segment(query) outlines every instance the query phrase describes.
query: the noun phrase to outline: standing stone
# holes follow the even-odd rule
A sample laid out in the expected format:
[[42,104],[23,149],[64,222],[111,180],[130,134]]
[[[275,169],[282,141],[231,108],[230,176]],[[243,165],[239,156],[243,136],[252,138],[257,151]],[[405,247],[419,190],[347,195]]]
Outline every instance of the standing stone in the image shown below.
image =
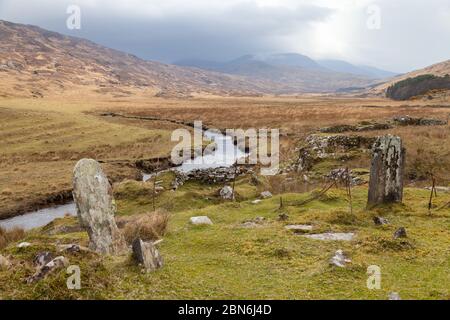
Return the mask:
[[163,260],[156,247],[156,244],[160,241],[154,242],[143,242],[139,237],[133,241],[132,246],[133,252],[133,256],[136,261],[144,267],[147,272],[155,271],[163,266]]
[[386,135],[378,138],[373,146],[373,154],[371,166],[368,201],[368,207],[382,204],[400,202],[402,201],[403,193],[403,175],[405,159],[405,150],[402,146],[402,141],[400,137],[390,135]]
[[90,159],[81,159],[75,167],[73,178],[73,195],[77,208],[77,213],[81,226],[85,228],[88,233],[90,240],[89,246],[91,250],[95,251],[102,254],[118,254],[126,249],[125,241],[116,224],[114,217],[116,211],[111,186],[100,165],[97,161]]

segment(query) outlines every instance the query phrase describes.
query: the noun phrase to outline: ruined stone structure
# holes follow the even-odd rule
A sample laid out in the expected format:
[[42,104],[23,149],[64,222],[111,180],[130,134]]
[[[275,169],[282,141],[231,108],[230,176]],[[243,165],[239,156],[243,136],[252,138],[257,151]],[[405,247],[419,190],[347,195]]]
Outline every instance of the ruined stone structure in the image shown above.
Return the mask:
[[402,145],[402,141],[399,136],[386,135],[378,138],[374,144],[372,149],[373,153],[371,167],[369,188],[368,203],[369,207],[381,204],[400,202],[402,201],[403,193],[403,175],[405,159],[405,150]]
[[126,250],[126,244],[116,224],[114,217],[116,211],[111,186],[99,163],[91,159],[82,159],[76,164],[73,175],[73,197],[76,204],[78,217],[81,225],[88,233],[90,240],[90,249],[102,254],[118,254]]

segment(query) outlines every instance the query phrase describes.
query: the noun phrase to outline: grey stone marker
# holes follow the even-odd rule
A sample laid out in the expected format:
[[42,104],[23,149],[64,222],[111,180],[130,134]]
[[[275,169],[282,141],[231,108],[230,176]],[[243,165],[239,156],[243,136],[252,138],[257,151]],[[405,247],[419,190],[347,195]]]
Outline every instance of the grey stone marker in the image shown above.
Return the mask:
[[144,267],[147,272],[151,272],[163,267],[163,260],[159,252],[155,246],[161,241],[151,242],[143,242],[140,238],[136,238],[132,244],[133,256],[136,261]]
[[73,175],[73,197],[75,201],[77,209],[77,214],[81,225],[88,233],[90,240],[89,246],[91,250],[95,251],[102,254],[119,254],[126,250],[126,243],[116,224],[114,217],[116,211],[111,186],[99,163],[91,159],[82,159],[76,164]]
[[399,136],[386,135],[378,138],[373,146],[373,152],[370,175],[368,202],[368,207],[389,203],[402,202],[403,194],[403,175],[405,160],[405,150],[402,145],[402,141]]

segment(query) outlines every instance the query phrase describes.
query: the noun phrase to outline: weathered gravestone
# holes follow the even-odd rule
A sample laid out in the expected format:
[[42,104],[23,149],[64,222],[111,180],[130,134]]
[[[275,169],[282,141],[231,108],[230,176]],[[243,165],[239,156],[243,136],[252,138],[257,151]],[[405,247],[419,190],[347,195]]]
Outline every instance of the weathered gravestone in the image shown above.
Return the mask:
[[393,203],[402,201],[403,193],[403,175],[405,159],[405,150],[402,145],[402,140],[399,136],[386,135],[378,138],[374,144],[372,149],[373,153],[371,166],[369,187],[368,204],[369,207],[381,204]]
[[116,211],[111,186],[100,165],[97,161],[90,159],[82,159],[76,164],[73,175],[73,195],[77,208],[77,212],[80,223],[87,231],[90,239],[90,249],[102,254],[118,254],[126,250],[126,245],[124,239],[117,226],[114,217]]

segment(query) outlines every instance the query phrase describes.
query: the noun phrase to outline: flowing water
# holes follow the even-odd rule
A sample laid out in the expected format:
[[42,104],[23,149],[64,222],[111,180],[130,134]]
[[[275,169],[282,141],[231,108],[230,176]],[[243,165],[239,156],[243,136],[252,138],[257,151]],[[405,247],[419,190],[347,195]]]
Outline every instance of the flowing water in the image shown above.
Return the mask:
[[[216,146],[215,150],[211,153],[188,160],[174,169],[185,173],[197,169],[205,169],[223,167],[230,167],[239,159],[247,155],[233,144],[232,138],[216,132],[209,131],[205,131],[204,136],[208,139],[215,142]],[[18,227],[28,230],[35,228],[44,226],[55,219],[63,217],[66,215],[76,216],[76,207],[73,201],[67,204],[43,209],[0,221],[0,226],[6,230]],[[143,181],[146,181],[153,176],[149,174],[143,174]]]

